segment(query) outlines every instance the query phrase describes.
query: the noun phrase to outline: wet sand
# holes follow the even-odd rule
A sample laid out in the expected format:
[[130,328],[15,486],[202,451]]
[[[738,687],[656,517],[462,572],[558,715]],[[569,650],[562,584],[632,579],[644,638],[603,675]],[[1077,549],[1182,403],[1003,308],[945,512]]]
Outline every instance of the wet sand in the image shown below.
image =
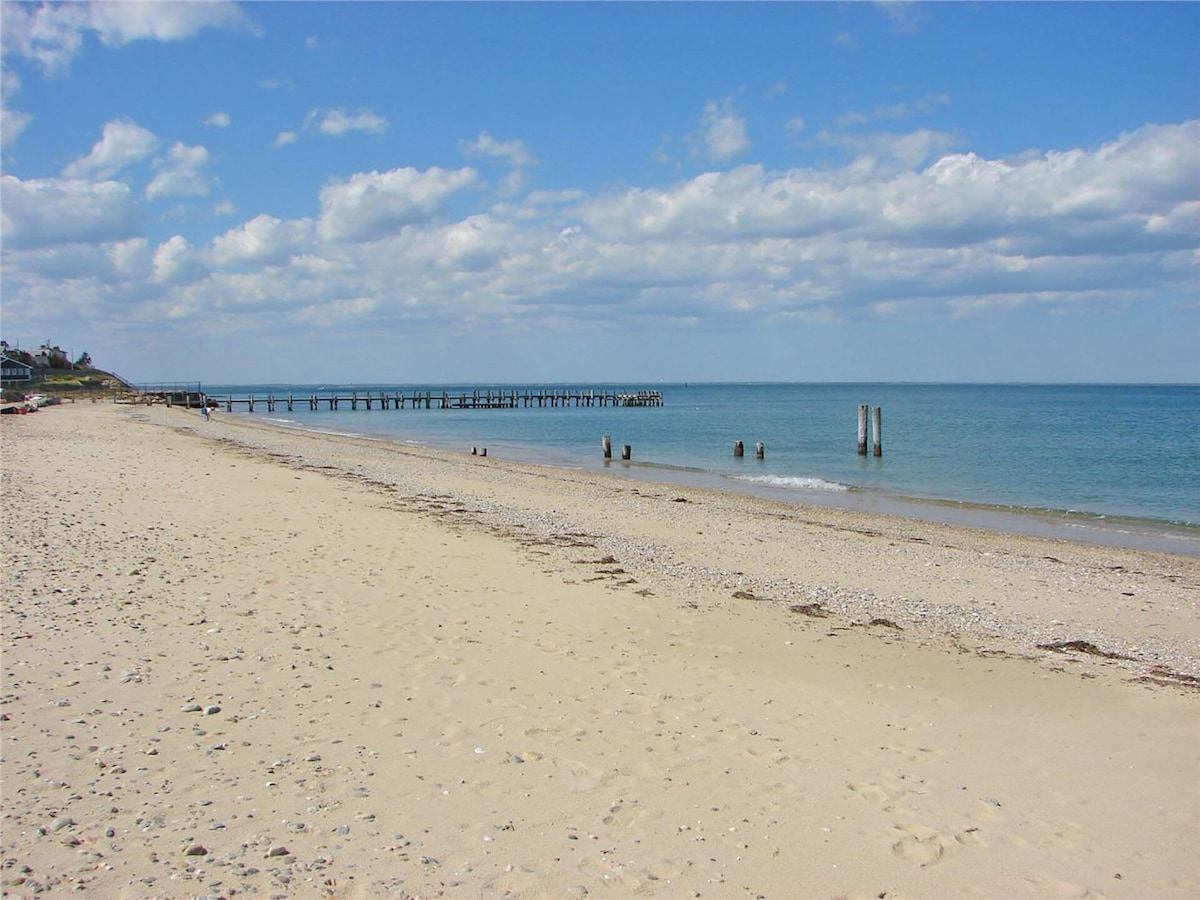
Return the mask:
[[973,530],[324,435],[318,436],[177,409],[83,404],[0,421],[3,456],[3,891],[12,896],[78,891],[90,896],[829,897],[1190,897],[1200,895],[1200,864],[1192,848],[1200,826],[1200,559]]

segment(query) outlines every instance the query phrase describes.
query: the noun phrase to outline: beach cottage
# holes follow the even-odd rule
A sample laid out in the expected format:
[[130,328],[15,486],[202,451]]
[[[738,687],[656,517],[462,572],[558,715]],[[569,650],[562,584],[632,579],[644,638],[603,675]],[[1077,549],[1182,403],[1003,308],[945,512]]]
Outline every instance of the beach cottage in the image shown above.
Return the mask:
[[0,364],[2,364],[2,376],[0,376],[0,382],[6,385],[24,383],[32,380],[32,367],[16,359],[5,356],[0,357]]

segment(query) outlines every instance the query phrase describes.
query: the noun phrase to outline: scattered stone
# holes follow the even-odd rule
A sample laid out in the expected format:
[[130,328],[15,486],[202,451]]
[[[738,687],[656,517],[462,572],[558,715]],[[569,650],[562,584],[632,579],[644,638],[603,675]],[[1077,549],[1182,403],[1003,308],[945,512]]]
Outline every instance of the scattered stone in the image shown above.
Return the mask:
[[816,618],[821,618],[828,617],[829,613],[823,608],[821,604],[816,602],[805,604],[794,604],[787,607],[790,612]]
[[208,849],[201,844],[194,844],[185,849],[185,856],[204,856],[208,854]]
[[280,857],[290,855],[289,849],[283,845],[277,845],[270,847],[266,855],[269,858]]

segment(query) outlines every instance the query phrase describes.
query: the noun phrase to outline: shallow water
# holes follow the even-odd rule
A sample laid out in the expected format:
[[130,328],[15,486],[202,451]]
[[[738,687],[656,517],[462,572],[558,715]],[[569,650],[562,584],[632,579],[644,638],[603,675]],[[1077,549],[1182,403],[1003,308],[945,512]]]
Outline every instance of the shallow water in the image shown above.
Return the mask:
[[[491,456],[572,468],[602,469],[601,436],[609,435],[617,458],[624,443],[632,446],[632,465],[610,461],[608,469],[634,477],[712,487],[781,499],[904,514],[940,521],[1200,555],[1200,386],[833,384],[669,384],[624,386],[662,390],[662,408],[571,407],[483,410],[342,409],[312,411],[298,404],[292,413],[259,405],[252,416],[284,425],[462,450],[485,446]],[[204,385],[209,396],[326,393],[431,390],[436,394],[497,386],[359,385]],[[881,407],[883,457],[857,455],[857,416],[860,403]],[[736,459],[732,445],[743,441],[746,455]],[[765,444],[764,459],[755,458],[755,443]]]

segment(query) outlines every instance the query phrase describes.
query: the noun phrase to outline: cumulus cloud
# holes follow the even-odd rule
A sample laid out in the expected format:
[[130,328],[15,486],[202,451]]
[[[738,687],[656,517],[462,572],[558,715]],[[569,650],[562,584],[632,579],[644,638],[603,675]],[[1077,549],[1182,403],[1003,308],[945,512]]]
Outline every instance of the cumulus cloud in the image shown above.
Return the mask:
[[997,160],[959,148],[947,134],[927,132],[837,138],[846,164],[776,170],[747,164],[658,186],[627,188],[591,195],[578,190],[533,193],[501,203],[479,191],[479,176],[471,168],[365,172],[324,185],[317,221],[257,215],[197,249],[181,237],[150,248],[138,243],[136,199],[125,185],[82,181],[4,182],[3,204],[6,281],[35,297],[44,271],[94,266],[108,279],[130,275],[129,294],[157,289],[159,308],[181,317],[220,306],[230,328],[245,327],[282,312],[318,328],[333,319],[451,316],[458,324],[473,318],[606,321],[618,308],[623,316],[677,322],[697,317],[830,319],[903,314],[917,308],[957,317],[1028,304],[1132,303],[1195,296],[1200,288],[1200,122],[1144,127],[1094,148],[1070,148]]
[[366,109],[350,112],[343,109],[318,109],[310,110],[305,120],[305,128],[314,128],[323,135],[338,137],[354,131],[370,134],[382,134],[388,126],[387,120]]
[[176,235],[157,247],[153,253],[152,266],[152,279],[158,283],[186,283],[201,277],[205,270],[199,260],[194,248],[181,236]]
[[712,161],[727,162],[743,153],[751,146],[746,134],[746,120],[736,112],[731,97],[721,101],[710,101],[706,103],[698,128],[688,139],[696,157]]
[[218,111],[209,116],[204,120],[204,124],[209,127],[222,128],[228,128],[231,123],[231,119],[228,113],[222,111]]
[[70,163],[63,170],[63,176],[69,179],[82,178],[105,179],[110,178],[128,166],[140,162],[153,154],[159,146],[158,138],[148,130],[127,119],[108,121],[103,127],[101,139],[93,147],[89,154]]
[[286,263],[293,254],[301,252],[311,241],[313,230],[311,221],[306,219],[285,222],[270,215],[262,214],[214,239],[210,255],[214,265],[220,267],[247,265],[280,265]]
[[459,149],[465,156],[473,158],[488,157],[502,159],[512,166],[519,167],[532,165],[536,162],[520,140],[498,141],[486,131],[481,131],[474,140],[459,140]]
[[176,41],[190,38],[204,28],[252,28],[251,24],[236,4],[225,0],[191,0],[185,3],[164,3],[153,0],[136,1],[122,0],[122,2],[97,2],[89,5],[90,18],[89,25],[104,43],[117,46],[141,39],[151,39],[161,41]]
[[35,7],[6,2],[0,5],[2,46],[5,53],[37,62],[47,74],[58,74],[66,69],[82,47],[85,33],[93,33],[107,46],[120,46],[139,39],[174,41],[190,38],[205,27],[254,29],[236,4],[229,2],[138,2],[131,2],[63,3],[44,3]]
[[332,182],[321,190],[318,232],[322,239],[334,241],[370,241],[386,236],[406,226],[428,221],[440,212],[446,200],[456,193],[477,184],[477,173],[471,168],[448,170],[435,167],[422,171],[407,167],[384,172],[360,173],[345,181]]
[[287,131],[281,131],[272,142],[272,146],[276,148],[281,148],[293,144],[297,141],[298,137],[295,132]]
[[210,157],[207,150],[200,146],[187,146],[177,141],[170,149],[166,157],[156,159],[153,164],[157,173],[145,190],[147,200],[157,200],[175,197],[206,196],[210,193],[213,180],[205,171]]
[[135,197],[126,185],[111,181],[95,183],[80,180],[46,179],[22,180],[12,176],[0,176],[0,220],[3,224],[0,230],[6,249],[24,249],[79,242],[98,243],[124,240],[140,235],[142,216]]

